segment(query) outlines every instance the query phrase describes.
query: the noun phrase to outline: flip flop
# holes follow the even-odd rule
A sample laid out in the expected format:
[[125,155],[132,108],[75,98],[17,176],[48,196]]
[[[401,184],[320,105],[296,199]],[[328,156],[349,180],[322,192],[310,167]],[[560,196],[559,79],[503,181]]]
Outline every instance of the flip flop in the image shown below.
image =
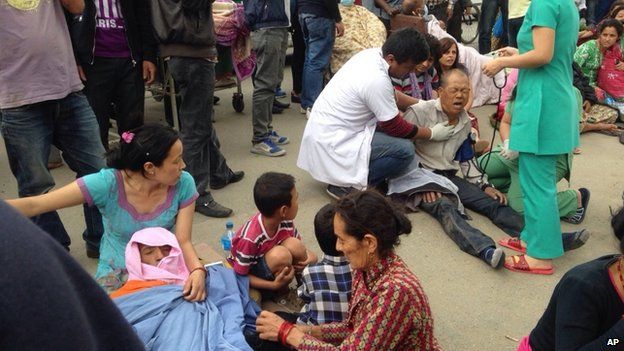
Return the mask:
[[526,261],[525,255],[519,255],[515,256],[510,257],[513,263],[512,265],[507,262],[503,263],[505,268],[511,271],[523,273],[543,275],[551,275],[555,272],[553,267],[547,268],[531,268]]
[[506,239],[502,239],[498,241],[499,245],[510,249],[516,251],[523,253],[526,253],[526,248],[521,246],[521,240],[518,238],[510,238]]

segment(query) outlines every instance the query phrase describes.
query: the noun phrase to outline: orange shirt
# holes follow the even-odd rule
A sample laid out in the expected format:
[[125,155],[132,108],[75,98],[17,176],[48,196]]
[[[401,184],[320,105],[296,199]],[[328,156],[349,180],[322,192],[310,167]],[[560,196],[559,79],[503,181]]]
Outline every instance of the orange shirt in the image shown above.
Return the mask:
[[115,298],[129,294],[135,293],[145,289],[157,286],[165,285],[169,284],[164,281],[158,280],[143,281],[137,280],[129,280],[119,289],[109,294],[110,298]]

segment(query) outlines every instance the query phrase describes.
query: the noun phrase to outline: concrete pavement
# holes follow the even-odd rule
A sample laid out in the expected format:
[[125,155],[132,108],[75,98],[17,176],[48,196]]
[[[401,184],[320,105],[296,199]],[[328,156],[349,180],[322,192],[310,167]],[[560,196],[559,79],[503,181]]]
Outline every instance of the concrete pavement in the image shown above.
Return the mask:
[[[617,244],[610,230],[610,217],[609,206],[615,208],[622,205],[624,158],[624,145],[619,144],[617,138],[598,134],[581,136],[582,154],[575,157],[571,183],[573,188],[586,187],[593,193],[585,222],[579,226],[562,223],[564,230],[589,229],[592,235],[587,245],[555,261],[556,271],[553,276],[536,276],[509,272],[504,269],[495,271],[480,260],[464,253],[445,235],[437,221],[423,213],[408,214],[414,227],[411,235],[403,237],[398,253],[420,279],[429,298],[435,322],[435,333],[445,350],[515,350],[518,343],[511,338],[519,339],[530,332],[545,308],[554,287],[564,273],[576,265],[606,254],[617,252]],[[265,171],[276,171],[290,173],[296,177],[299,194],[299,213],[295,221],[304,238],[305,244],[317,253],[321,254],[312,232],[314,213],[331,199],[325,193],[325,185],[317,182],[296,166],[299,143],[306,122],[305,115],[299,114],[299,105],[293,105],[282,114],[274,116],[274,127],[281,134],[288,136],[292,142],[284,147],[288,153],[284,157],[272,158],[251,154],[251,81],[244,81],[245,107],[244,113],[236,113],[231,106],[232,88],[215,93],[222,98],[216,109],[216,127],[224,153],[232,170],[245,170],[246,176],[242,181],[212,193],[217,201],[235,210],[232,218],[237,228],[256,212],[253,201],[252,188],[256,178]],[[71,254],[90,272],[94,273],[97,262],[86,257],[81,234],[84,227],[82,208],[76,207],[59,212],[73,241]],[[205,243],[220,252],[219,237],[224,230],[226,219],[214,219],[195,214],[192,240],[196,243]],[[5,148],[0,148],[0,198],[11,198],[17,196],[16,183],[9,169]],[[507,236],[481,215],[470,213],[474,219],[471,224],[479,228],[496,240]],[[489,139],[492,132],[486,117],[495,110],[492,105],[473,110],[479,118],[483,138]],[[149,120],[164,122],[163,105],[147,97],[146,102],[146,115]],[[71,182],[75,175],[65,166],[52,171],[58,186]],[[287,92],[291,91],[290,72],[288,67],[282,87]]]

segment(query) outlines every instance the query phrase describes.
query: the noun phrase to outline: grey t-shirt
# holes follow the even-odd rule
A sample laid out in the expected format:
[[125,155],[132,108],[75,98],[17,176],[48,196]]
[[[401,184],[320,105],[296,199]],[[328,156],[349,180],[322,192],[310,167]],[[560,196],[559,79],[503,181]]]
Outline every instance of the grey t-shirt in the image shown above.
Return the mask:
[[66,21],[60,0],[0,0],[0,109],[8,109],[45,101],[63,98],[72,92],[80,91],[83,87],[78,75]]

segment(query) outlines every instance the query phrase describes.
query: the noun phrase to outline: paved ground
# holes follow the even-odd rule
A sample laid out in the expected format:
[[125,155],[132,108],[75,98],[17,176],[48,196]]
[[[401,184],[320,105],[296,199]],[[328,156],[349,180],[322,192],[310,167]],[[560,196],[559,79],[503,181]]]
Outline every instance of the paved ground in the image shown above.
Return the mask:
[[[409,214],[413,224],[413,233],[404,238],[398,252],[420,279],[429,298],[435,321],[435,333],[446,350],[515,350],[517,343],[509,338],[518,339],[529,332],[545,308],[554,286],[565,272],[574,266],[605,254],[616,252],[616,243],[609,229],[609,206],[620,207],[624,180],[621,175],[624,169],[623,146],[613,137],[594,134],[582,136],[582,154],[575,158],[572,176],[572,187],[588,187],[592,192],[589,214],[582,226],[591,230],[592,237],[586,246],[555,261],[556,273],[551,277],[516,274],[504,270],[494,271],[479,260],[461,252],[444,233],[437,222],[424,213]],[[271,170],[291,173],[296,177],[300,200],[300,209],[296,222],[308,246],[320,254],[312,232],[312,221],[317,210],[330,200],[323,186],[295,166],[300,140],[306,122],[297,105],[274,117],[275,129],[291,138],[291,143],[286,146],[288,154],[280,158],[269,158],[249,153],[251,134],[251,101],[250,80],[244,83],[246,109],[243,113],[235,113],[230,102],[234,89],[219,91],[221,102],[216,108],[216,128],[229,164],[234,170],[244,170],[247,174],[241,182],[213,192],[216,200],[235,209],[232,219],[237,227],[255,213],[251,190],[255,180],[261,173]],[[90,273],[95,271],[96,261],[86,258],[83,243],[80,236],[84,226],[81,207],[59,211],[74,242],[71,253]],[[193,239],[194,243],[205,243],[219,251],[219,238],[225,226],[226,219],[214,219],[196,215],[194,220]],[[10,172],[4,147],[0,147],[0,198],[16,197],[16,183]],[[472,224],[497,240],[506,237],[504,233],[481,216],[474,214]],[[163,120],[163,106],[151,99],[146,99],[147,113],[150,120]],[[483,134],[487,139],[491,133],[486,116],[493,111],[492,105],[474,110],[479,117]],[[74,176],[65,166],[52,172],[59,185],[72,181]],[[288,71],[282,88],[289,92],[292,88]],[[574,226],[563,224],[564,229],[573,230]]]

